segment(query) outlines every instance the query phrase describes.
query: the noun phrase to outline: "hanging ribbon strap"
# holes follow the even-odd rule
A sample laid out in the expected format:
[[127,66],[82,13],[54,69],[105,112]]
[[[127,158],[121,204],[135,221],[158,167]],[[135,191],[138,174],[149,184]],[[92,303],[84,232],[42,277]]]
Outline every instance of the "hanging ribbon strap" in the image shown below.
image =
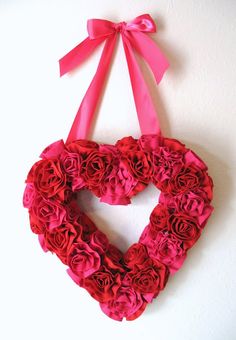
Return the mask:
[[121,34],[129,71],[135,103],[140,127],[142,134],[161,134],[160,128],[156,112],[146,84],[138,64],[134,53],[134,49],[140,54],[150,67],[153,73],[157,83],[159,83],[169,65],[168,62],[158,47],[154,42],[146,33],[156,32],[156,26],[150,15],[144,14],[127,23],[126,22],[116,23],[107,20],[97,19],[92,19],[88,20],[87,25],[89,36],[62,58],[59,60],[61,76],[75,68],[85,60],[99,45],[105,41],[105,43],[98,67],[90,85],[82,101],[74,121],[67,139],[67,143],[79,139],[87,139],[89,131],[99,98],[101,94],[105,80],[107,74],[111,63],[112,57],[118,34]]

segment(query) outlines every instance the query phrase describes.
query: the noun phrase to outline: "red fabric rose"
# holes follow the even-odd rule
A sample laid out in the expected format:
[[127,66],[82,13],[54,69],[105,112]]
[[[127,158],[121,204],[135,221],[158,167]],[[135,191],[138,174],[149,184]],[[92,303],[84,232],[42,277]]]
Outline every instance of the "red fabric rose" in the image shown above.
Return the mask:
[[122,286],[118,291],[114,300],[110,300],[105,303],[99,303],[102,310],[106,315],[115,320],[120,321],[124,318],[128,320],[133,320],[139,317],[145,309],[147,304],[142,298],[142,296],[131,287]]
[[148,256],[147,251],[145,246],[139,243],[135,243],[130,247],[124,255],[124,261],[126,265],[130,268],[132,268],[136,265],[140,265],[145,261]]
[[62,224],[63,219],[64,220],[66,213],[65,207],[60,203],[59,202],[52,199],[49,199],[37,194],[33,201],[29,212],[32,219],[39,227],[47,228],[51,229],[57,227]]
[[71,177],[78,176],[79,174],[80,169],[81,161],[79,154],[77,153],[68,152],[66,149],[65,151],[61,153],[60,157],[60,161],[62,166],[62,168],[67,175]]
[[207,173],[207,166],[192,150],[188,150],[188,151],[184,156],[186,165],[198,168],[202,170],[201,181],[200,180],[201,187],[207,195],[209,201],[213,200],[212,199],[213,193],[213,182],[211,178]]
[[82,214],[78,214],[73,220],[73,224],[74,226],[81,225],[83,229],[82,238],[85,242],[90,242],[92,235],[97,230],[98,230],[95,224],[85,213],[80,213]]
[[84,214],[79,207],[77,201],[77,197],[73,199],[72,199],[69,204],[65,206],[66,211],[66,215],[65,220],[73,224],[73,222],[79,218],[80,218],[80,216]]
[[95,250],[100,254],[102,254],[107,251],[109,245],[109,241],[107,237],[104,233],[99,230],[96,230],[96,231],[92,233],[91,238],[89,244],[91,248]]
[[109,270],[106,266],[102,266],[102,267],[91,275],[85,278],[82,278],[73,276],[73,280],[82,287],[86,289],[93,298],[100,302],[105,302],[110,300],[114,298],[121,284],[121,277],[119,272],[113,272]]
[[95,151],[97,152],[90,153],[88,157],[82,162],[81,175],[85,182],[87,187],[94,192],[95,195],[100,196],[101,196],[101,189],[102,183],[104,180],[110,173],[112,171],[114,158],[112,157],[112,153],[103,153],[99,151]]
[[144,239],[148,239],[155,240],[159,231],[160,231],[167,228],[167,220],[169,216],[168,210],[162,204],[158,204],[153,210],[150,216],[150,222],[145,228],[142,233],[140,237],[139,242],[145,244]]
[[121,160],[124,165],[125,165],[134,178],[141,182],[145,183],[145,184],[149,182],[152,175],[153,168],[152,170],[152,168],[150,156],[142,151],[129,151],[122,155]]
[[171,179],[162,189],[165,192],[176,195],[182,193],[192,190],[200,188],[202,188],[207,192],[212,191],[207,188],[211,186],[211,181],[210,181],[208,176],[199,168],[193,165],[189,166],[180,168],[179,170]]
[[39,234],[43,234],[45,232],[46,228],[47,227],[43,224],[40,224],[37,219],[37,218],[33,216],[30,213],[29,215],[30,225],[32,232],[39,235]]
[[29,173],[26,182],[29,183],[34,183],[36,190],[44,196],[48,198],[52,197],[57,196],[62,200],[64,200],[65,191],[66,187],[66,176],[61,167],[59,160],[55,159],[56,160],[49,160],[45,159],[37,162],[34,164]]
[[153,228],[153,230],[159,231],[166,227],[167,221],[167,219],[169,216],[168,210],[163,205],[159,203],[153,210],[150,216],[150,223]]
[[99,146],[99,144],[93,141],[85,140],[81,139],[73,142],[69,143],[66,147],[69,152],[78,153],[84,161],[84,159],[86,159],[89,154],[94,150],[98,150]]
[[187,150],[184,144],[179,141],[175,139],[169,138],[164,138],[164,146],[168,148],[173,151],[182,151],[183,153],[187,151]]
[[107,251],[106,254],[109,258],[113,259],[111,260],[118,264],[118,262],[119,264],[122,258],[123,258],[123,254],[118,248],[111,244],[110,243]]
[[167,267],[159,261],[148,258],[143,264],[137,265],[128,273],[126,275],[124,279],[124,284],[127,284],[133,287],[135,291],[139,292],[147,302],[151,302],[153,298],[157,296],[162,289],[164,288],[169,276],[169,271]]
[[40,236],[40,243],[44,251],[48,251],[48,250],[55,253],[61,260],[64,264],[67,264],[67,255],[73,243],[76,239],[76,238],[80,237],[82,230],[76,230],[71,224],[67,223],[67,224],[62,225],[59,227],[55,228],[52,230],[46,230],[44,234]]
[[67,262],[70,268],[68,270],[69,276],[72,271],[75,275],[76,275],[80,277],[87,277],[92,274],[99,269],[100,265],[100,257],[98,253],[92,249],[90,247],[88,244],[82,241],[78,242],[73,244],[73,245],[70,249],[69,254],[68,252]]
[[125,137],[117,141],[115,145],[120,152],[125,153],[131,151],[137,152],[136,151],[140,150],[140,148],[138,144],[137,145],[137,140],[135,139],[131,136],[127,137]]
[[113,272],[117,272],[118,271],[122,274],[125,270],[122,263],[123,259],[123,254],[118,248],[111,244],[109,244],[106,253],[103,254],[103,264]]
[[168,220],[168,230],[179,240],[183,241],[183,245],[184,249],[187,249],[193,246],[194,244],[200,236],[201,232],[200,227],[197,222],[197,220],[192,217],[182,213],[176,213],[172,215],[171,215]]

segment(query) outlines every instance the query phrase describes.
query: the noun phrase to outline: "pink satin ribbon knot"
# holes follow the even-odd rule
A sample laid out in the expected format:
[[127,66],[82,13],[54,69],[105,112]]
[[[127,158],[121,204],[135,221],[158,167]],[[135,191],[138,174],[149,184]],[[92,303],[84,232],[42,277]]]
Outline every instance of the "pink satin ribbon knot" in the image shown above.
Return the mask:
[[161,134],[159,123],[155,109],[146,84],[134,54],[134,50],[142,56],[152,70],[157,83],[159,83],[169,65],[167,60],[158,47],[154,42],[146,33],[152,33],[156,32],[156,27],[155,23],[149,14],[144,14],[127,23],[126,22],[114,23],[110,21],[101,19],[88,19],[87,26],[89,36],[72,50],[59,60],[60,72],[61,76],[70,71],[82,63],[101,43],[105,41],[105,43],[97,70],[87,91],[82,101],[71,128],[69,135],[67,139],[67,143],[77,139],[87,139],[89,131],[98,101],[100,97],[107,73],[111,63],[112,57],[118,34],[121,35],[128,66],[139,123],[142,134]]

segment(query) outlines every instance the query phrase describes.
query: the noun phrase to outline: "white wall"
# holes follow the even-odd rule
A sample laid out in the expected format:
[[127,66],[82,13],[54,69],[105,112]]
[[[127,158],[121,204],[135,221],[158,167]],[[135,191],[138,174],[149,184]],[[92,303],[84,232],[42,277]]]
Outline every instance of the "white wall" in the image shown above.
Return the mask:
[[[1,319],[0,337],[5,340],[14,339],[81,339],[87,337],[103,339],[115,339],[207,340],[236,339],[235,319],[236,315],[236,260],[235,195],[236,90],[236,45],[236,2],[232,0],[132,0],[109,1],[105,0],[68,1],[24,0],[0,0],[0,60],[1,216],[1,295],[0,299]],[[159,29],[155,38],[170,62],[170,68],[157,89],[149,78],[164,135],[182,140],[208,164],[215,186],[214,213],[197,245],[189,252],[189,256],[181,270],[169,280],[168,286],[137,321],[119,323],[109,319],[101,312],[97,303],[86,292],[75,285],[65,272],[65,267],[52,255],[43,253],[29,227],[27,212],[20,204],[27,172],[45,146],[61,138],[66,138],[78,106],[96,68],[101,49],[97,51],[89,61],[71,75],[59,78],[57,60],[86,37],[86,19],[96,17],[118,21],[129,20],[142,13],[150,13],[156,20]],[[120,42],[93,136],[95,140],[111,143],[125,135],[140,136],[123,49]],[[89,212],[97,216],[95,220],[104,222],[102,229],[108,232],[111,239],[124,250],[141,232],[156,201],[157,191],[153,188],[149,188],[133,201],[133,205],[126,207],[111,207],[104,204],[98,204],[96,199],[87,198]]]

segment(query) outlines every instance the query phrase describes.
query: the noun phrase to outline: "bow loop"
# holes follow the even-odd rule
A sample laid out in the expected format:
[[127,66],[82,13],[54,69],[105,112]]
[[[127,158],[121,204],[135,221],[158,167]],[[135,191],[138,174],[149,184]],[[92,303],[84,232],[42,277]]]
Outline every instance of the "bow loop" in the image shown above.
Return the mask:
[[130,22],[126,24],[126,30],[138,31],[152,33],[156,32],[156,25],[154,21],[150,15],[149,14],[145,14],[137,17]]
[[115,24],[112,22],[108,20],[100,19],[89,19],[87,22],[87,28],[90,40],[91,39],[96,39],[114,34],[116,30],[115,28]]

